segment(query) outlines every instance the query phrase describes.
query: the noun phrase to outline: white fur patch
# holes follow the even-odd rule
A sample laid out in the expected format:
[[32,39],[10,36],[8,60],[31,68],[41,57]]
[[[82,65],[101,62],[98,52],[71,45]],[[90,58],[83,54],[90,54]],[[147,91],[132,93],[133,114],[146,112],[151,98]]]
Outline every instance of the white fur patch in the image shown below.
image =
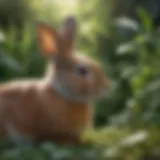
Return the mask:
[[59,81],[55,79],[53,83],[52,84],[53,89],[55,90],[67,98],[67,99],[72,100],[78,102],[86,102],[90,101],[90,97],[82,96],[78,96],[75,94],[71,92],[71,90],[66,89],[64,85],[63,87],[62,85]]

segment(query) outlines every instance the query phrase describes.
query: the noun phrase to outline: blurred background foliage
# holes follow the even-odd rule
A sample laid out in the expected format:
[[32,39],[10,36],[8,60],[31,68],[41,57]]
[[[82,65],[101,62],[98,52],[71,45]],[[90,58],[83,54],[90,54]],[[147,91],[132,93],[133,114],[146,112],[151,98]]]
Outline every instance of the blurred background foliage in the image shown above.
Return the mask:
[[111,84],[107,99],[99,102],[95,106],[95,130],[84,135],[83,139],[93,147],[89,148],[73,146],[60,146],[47,143],[43,144],[37,148],[18,147],[10,149],[6,143],[1,143],[0,148],[0,159],[6,160],[17,159],[31,160],[50,159],[110,159],[135,160],[152,159],[160,159],[159,149],[160,147],[160,136],[159,132],[160,118],[160,48],[160,32],[159,28],[160,20],[160,0],[67,0],[63,2],[56,0],[34,0],[30,1],[24,0],[0,0],[0,80],[1,82],[19,78],[30,77],[41,77],[45,69],[46,61],[40,53],[39,46],[37,45],[35,25],[35,20],[42,20],[57,27],[59,26],[62,19],[67,15],[72,14],[76,16],[80,24],[77,41],[77,48],[80,49],[90,56],[102,62],[107,76],[109,77]]

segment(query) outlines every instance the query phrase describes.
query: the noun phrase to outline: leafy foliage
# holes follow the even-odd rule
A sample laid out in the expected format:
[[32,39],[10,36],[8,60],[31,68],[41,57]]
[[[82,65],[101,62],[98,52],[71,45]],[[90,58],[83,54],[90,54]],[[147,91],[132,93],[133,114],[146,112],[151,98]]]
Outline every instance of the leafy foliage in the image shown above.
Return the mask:
[[[159,47],[160,41],[160,30],[155,28],[152,16],[142,8],[137,9],[137,15],[140,19],[140,23],[132,19],[125,17],[114,19],[111,13],[115,6],[109,1],[102,0],[100,1],[96,0],[92,1],[88,1],[79,3],[79,8],[77,16],[82,25],[79,31],[78,47],[89,55],[101,61],[107,76],[111,80],[107,99],[97,103],[95,107],[96,109],[95,121],[96,129],[84,135],[83,139],[87,144],[91,144],[91,147],[86,146],[82,147],[76,146],[60,146],[47,142],[36,147],[27,147],[25,146],[9,148],[10,145],[3,143],[0,144],[0,158],[5,160],[14,159],[63,159],[111,159],[136,160],[149,158],[152,159],[160,159],[159,150],[159,145],[160,103],[160,72],[159,68],[160,56],[160,51]],[[8,30],[2,29],[0,33],[0,82],[17,78],[42,76],[45,68],[45,61],[41,54],[38,46],[36,42],[36,33],[33,21],[26,20],[21,28],[21,35],[16,25],[10,24]],[[48,17],[52,14],[45,9],[36,8],[35,16],[39,19],[44,19],[50,23],[51,18],[54,25],[59,25],[60,18],[55,13],[52,17]],[[38,2],[34,1],[33,10]],[[54,13],[59,12],[55,9]]]

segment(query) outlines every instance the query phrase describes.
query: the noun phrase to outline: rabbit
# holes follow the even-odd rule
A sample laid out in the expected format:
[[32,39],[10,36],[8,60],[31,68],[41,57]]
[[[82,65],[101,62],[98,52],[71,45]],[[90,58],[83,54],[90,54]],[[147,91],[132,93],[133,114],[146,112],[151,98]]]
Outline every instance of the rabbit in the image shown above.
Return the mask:
[[37,39],[41,52],[48,62],[47,71],[41,79],[18,80],[20,81],[13,80],[9,82],[0,83],[0,139],[7,140],[17,143],[30,143],[50,140],[60,144],[82,144],[81,136],[84,132],[93,128],[94,109],[92,103],[100,98],[105,97],[108,89],[108,80],[100,63],[82,54],[76,52],[75,45],[77,30],[77,22],[76,18],[72,16],[67,16],[63,22],[61,30],[58,30],[50,25],[41,21],[36,23]]

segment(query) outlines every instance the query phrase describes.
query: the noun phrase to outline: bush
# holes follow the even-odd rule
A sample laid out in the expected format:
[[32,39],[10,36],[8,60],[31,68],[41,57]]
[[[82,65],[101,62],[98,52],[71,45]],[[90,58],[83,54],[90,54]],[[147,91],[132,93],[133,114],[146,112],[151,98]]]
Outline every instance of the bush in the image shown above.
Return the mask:
[[[155,30],[151,16],[145,11],[141,9],[137,10],[141,24],[129,18],[112,19],[111,11],[113,6],[110,1],[100,0],[102,1],[95,0],[93,1],[87,1],[85,6],[79,5],[80,12],[77,15],[82,25],[79,31],[78,47],[86,52],[91,56],[102,62],[107,76],[111,79],[111,85],[107,99],[96,104],[96,116],[95,120],[96,128],[95,130],[85,134],[83,138],[87,143],[91,144],[91,148],[87,146],[81,148],[76,146],[68,147],[60,146],[48,143],[42,144],[37,147],[28,147],[7,148],[9,147],[1,142],[0,159],[28,159],[76,159],[77,157],[80,159],[117,159],[132,160],[145,159],[147,156],[152,158],[159,157],[157,150],[159,151],[159,125],[160,117],[159,112],[160,102],[159,98],[160,88],[160,79],[159,63],[160,59],[159,50],[159,44],[160,30]],[[45,61],[40,52],[39,48],[36,43],[36,39],[34,25],[31,21],[26,21],[22,27],[22,35],[19,37],[19,30],[14,25],[9,27],[8,31],[1,30],[5,36],[5,40],[0,42],[0,80],[4,81],[21,77],[30,77],[41,76],[45,67]],[[51,13],[37,12],[36,16],[49,22],[51,20],[44,17]],[[57,27],[60,20],[61,19],[54,14],[53,22]],[[102,126],[102,130],[97,128]]]
[[10,24],[13,24],[19,27],[23,25],[24,21],[25,21],[31,17],[33,16],[33,14],[28,2],[29,1],[23,0],[11,0],[13,1],[7,0],[1,0],[0,3],[0,26],[4,28],[9,27]]

